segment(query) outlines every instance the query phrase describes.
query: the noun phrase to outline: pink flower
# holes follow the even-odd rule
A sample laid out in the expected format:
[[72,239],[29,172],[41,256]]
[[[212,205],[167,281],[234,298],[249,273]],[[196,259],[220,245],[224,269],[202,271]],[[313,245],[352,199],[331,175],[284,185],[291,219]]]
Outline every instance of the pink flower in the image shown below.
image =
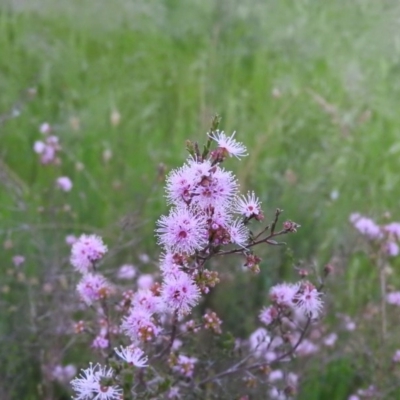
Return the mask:
[[143,274],[139,276],[137,280],[137,284],[139,289],[149,289],[153,286],[154,282],[154,279],[152,275],[150,274]]
[[195,364],[196,364],[198,360],[196,358],[190,357],[180,354],[178,357],[176,365],[173,368],[173,370],[186,377],[191,378],[193,375]]
[[388,224],[383,227],[383,229],[395,238],[395,239],[400,240],[400,223],[398,222],[393,222],[389,224]]
[[251,334],[249,338],[249,342],[250,350],[254,352],[255,356],[260,357],[266,354],[269,348],[271,341],[271,339],[266,330],[266,329],[262,328],[258,328]]
[[133,299],[132,306],[136,308],[140,307],[143,308],[151,313],[153,313],[160,310],[162,306],[160,299],[160,297],[154,295],[153,292],[148,289],[141,289],[134,295]]
[[133,279],[136,275],[137,272],[135,267],[133,265],[127,264],[123,264],[119,269],[117,275],[118,279],[125,280],[129,280]]
[[338,337],[336,333],[332,333],[328,335],[323,339],[324,346],[325,345],[329,347],[333,347],[334,346],[336,342]]
[[239,213],[247,218],[249,218],[253,216],[257,218],[258,217],[262,216],[261,202],[258,200],[260,199],[255,196],[254,192],[248,192],[247,196],[242,196],[237,198],[235,202],[234,207],[235,212]]
[[395,242],[393,241],[389,241],[385,243],[384,247],[388,255],[394,257],[398,255],[399,255],[400,250],[398,244]]
[[51,131],[51,127],[49,123],[45,122],[41,124],[39,128],[40,133],[44,134],[45,135],[49,134]]
[[299,284],[295,284],[281,283],[283,284],[278,284],[274,286],[270,289],[269,296],[272,302],[279,306],[289,307],[293,305],[293,299],[299,288]]
[[174,275],[180,272],[181,271],[181,267],[180,265],[176,263],[175,255],[176,254],[171,252],[167,252],[163,254],[162,253],[160,260],[160,270],[162,271],[163,275]]
[[243,157],[248,155],[246,147],[241,143],[236,141],[234,138],[236,131],[229,137],[225,135],[224,131],[217,130],[211,134],[207,134],[210,138],[217,142],[219,151],[220,149],[225,157],[226,155],[233,156],[239,159]]
[[55,366],[52,372],[52,375],[53,379],[61,383],[65,383],[69,382],[74,375],[76,375],[76,368],[73,364],[69,364],[65,366],[59,365]]
[[109,343],[108,339],[103,336],[99,335],[93,340],[91,347],[94,348],[100,349],[104,349],[108,348],[109,344]]
[[241,220],[236,220],[230,225],[228,229],[230,236],[231,242],[236,244],[242,247],[245,247],[249,239],[249,231],[246,226],[245,226]]
[[117,355],[130,365],[139,368],[147,367],[148,365],[146,364],[148,360],[148,356],[144,356],[144,352],[139,348],[133,346],[129,346],[125,348],[124,349],[121,345],[119,349],[115,348],[114,350]]
[[373,220],[356,213],[350,215],[350,221],[357,230],[362,234],[366,236],[371,239],[381,239],[383,235],[380,227]]
[[61,150],[61,146],[59,144],[58,137],[54,136],[47,136],[44,142],[40,141],[36,141],[34,144],[34,151],[41,156],[41,160],[42,164],[58,163],[56,162],[60,161],[56,158],[57,152]]
[[197,183],[194,179],[193,174],[189,166],[185,165],[178,169],[172,170],[167,177],[166,182],[166,195],[168,203],[171,204],[189,203],[191,199],[193,193],[193,189]]
[[386,297],[386,301],[390,304],[398,306],[400,306],[400,291],[396,291],[398,292],[392,292],[387,294]]
[[197,214],[183,206],[171,210],[168,216],[162,216],[157,223],[158,227],[156,230],[158,237],[158,243],[169,250],[178,252],[192,254],[197,250],[202,249],[207,243],[207,238],[208,234],[205,217],[197,213]]
[[161,289],[161,296],[166,308],[172,311],[177,311],[181,315],[185,315],[190,313],[192,307],[193,307],[199,302],[200,296],[200,290],[191,278],[185,272],[180,272],[179,274],[175,275],[166,276]]
[[112,292],[112,287],[108,281],[102,275],[96,274],[85,274],[77,286],[77,290],[81,298],[87,305],[91,305],[94,302],[108,297]]
[[197,205],[202,209],[209,207],[220,207],[225,208],[229,206],[238,189],[238,182],[232,173],[217,166],[209,178],[196,187],[192,201],[192,203]]
[[12,258],[12,259],[14,266],[18,267],[19,266],[23,263],[25,262],[25,257],[21,255],[17,255]]
[[399,363],[400,361],[400,350],[396,350],[392,358],[392,361],[396,363]]
[[107,246],[105,246],[102,240],[99,236],[93,235],[87,235],[83,234],[73,245],[71,251],[71,255],[70,262],[79,272],[83,273],[87,273],[92,267],[94,262],[95,262],[102,258],[107,251]]
[[56,182],[57,186],[62,190],[66,192],[70,191],[72,189],[73,185],[71,180],[67,177],[59,177]]
[[67,244],[71,246],[76,242],[77,242],[78,238],[75,236],[71,234],[72,235],[67,235],[65,238],[66,245]]
[[276,318],[277,317],[279,312],[278,311],[274,306],[270,306],[268,307],[264,307],[261,311],[259,315],[259,320],[267,326],[271,324]]
[[120,400],[122,397],[122,389],[113,385],[104,383],[105,381],[109,381],[113,376],[113,372],[112,368],[102,367],[99,363],[94,366],[90,364],[89,368],[82,370],[80,377],[76,378],[71,381],[71,385],[76,394],[75,400]]
[[323,306],[323,303],[321,299],[321,293],[309,282],[301,282],[299,289],[295,295],[293,301],[295,308],[299,310],[304,313],[308,317],[313,318],[317,318],[321,311]]
[[154,320],[152,313],[145,309],[141,307],[133,307],[129,312],[128,316],[124,317],[122,321],[121,328],[124,333],[131,338],[131,340],[135,342],[139,340],[143,342],[150,341],[160,333],[160,328],[155,325]]

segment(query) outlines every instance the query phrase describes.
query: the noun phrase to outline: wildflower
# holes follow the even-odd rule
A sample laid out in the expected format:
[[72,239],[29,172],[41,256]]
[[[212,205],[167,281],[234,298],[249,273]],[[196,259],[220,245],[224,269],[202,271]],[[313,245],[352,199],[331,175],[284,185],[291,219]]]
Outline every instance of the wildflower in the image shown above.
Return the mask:
[[127,264],[125,264],[121,266],[118,271],[117,274],[118,279],[125,280],[129,280],[133,279],[136,275],[137,272],[135,267],[133,265]]
[[216,130],[216,131],[207,135],[212,139],[217,142],[218,146],[217,152],[220,157],[217,158],[224,158],[228,155],[230,156],[234,156],[239,159],[243,157],[248,155],[246,147],[241,143],[236,141],[234,138],[236,131],[229,137],[222,131]]
[[108,339],[103,336],[99,335],[93,340],[91,347],[93,348],[102,349],[108,348],[109,344],[109,343]]
[[12,258],[12,263],[13,261],[14,266],[18,267],[25,262],[25,257],[21,255],[17,255]]
[[259,315],[259,320],[267,326],[269,325],[277,318],[278,314],[278,310],[273,306],[270,306],[268,307],[264,307],[261,311]]
[[396,291],[398,292],[392,292],[387,294],[386,297],[386,301],[390,304],[398,306],[400,306],[400,291]]
[[114,350],[117,355],[130,365],[139,368],[147,367],[148,356],[144,356],[144,352],[139,348],[133,346],[129,346],[125,348],[124,349],[121,345],[119,349],[115,348]]
[[149,289],[153,286],[154,282],[154,279],[152,275],[150,274],[143,274],[139,276],[137,280],[137,284],[139,289]]
[[45,122],[41,124],[39,128],[40,133],[43,133],[41,134],[46,135],[50,133],[51,131],[51,125],[49,123]]
[[76,394],[75,400],[119,400],[122,396],[122,389],[109,383],[113,377],[113,372],[112,368],[102,367],[99,363],[94,366],[91,363],[88,369],[83,369],[81,375],[71,381],[71,385]]
[[198,360],[196,358],[190,357],[180,354],[176,360],[176,364],[173,368],[173,370],[177,372],[186,377],[191,378],[193,375],[195,364],[196,364]]
[[279,306],[283,306],[287,307],[292,306],[292,302],[294,297],[297,292],[299,287],[298,284],[293,284],[283,283],[275,285],[271,288],[269,294],[270,298],[275,304]]
[[399,363],[400,361],[400,350],[396,350],[392,358],[392,361],[396,363]]
[[158,311],[161,307],[162,305],[160,301],[160,297],[154,295],[152,291],[148,289],[140,289],[134,296],[132,305],[135,307],[141,307],[152,313]]
[[258,220],[263,219],[263,214],[261,208],[261,203],[258,197],[256,197],[254,192],[248,192],[247,196],[241,196],[237,198],[234,204],[234,211],[248,218],[254,217]]
[[73,245],[71,251],[71,255],[70,262],[79,272],[83,273],[87,273],[93,265],[93,263],[102,258],[107,251],[107,246],[105,246],[102,240],[99,236],[95,235],[88,235],[83,234],[79,238]]
[[321,293],[309,282],[302,282],[297,293],[295,295],[293,299],[293,303],[295,304],[295,308],[301,311],[307,316],[311,318],[317,318],[323,306],[321,298]]
[[171,171],[167,177],[166,182],[166,195],[168,203],[177,205],[183,202],[185,203],[189,203],[193,194],[193,190],[196,184],[193,173],[189,166],[185,165],[182,167]]
[[336,333],[332,333],[328,335],[323,339],[324,346],[325,345],[329,347],[333,347],[336,342],[338,337]]
[[208,233],[205,218],[200,214],[196,213],[183,206],[171,210],[168,216],[162,216],[157,223],[158,227],[156,230],[158,237],[158,243],[164,246],[169,250],[184,253],[192,254],[196,250],[202,249],[207,243],[207,239]]
[[72,246],[76,241],[77,243],[78,238],[75,236],[71,234],[65,237],[65,240],[66,244]]
[[242,221],[238,220],[235,220],[229,227],[229,231],[231,242],[243,247],[247,244],[249,237],[249,232],[245,225],[244,225]]
[[112,287],[105,277],[99,274],[85,274],[77,286],[77,290],[81,298],[87,305],[91,305],[94,302],[106,298],[110,295],[112,291]]
[[200,291],[198,287],[194,282],[190,276],[183,272],[178,274],[165,277],[161,291],[161,297],[166,307],[172,311],[177,311],[181,316],[190,313],[192,307],[194,307],[198,302],[200,298]]
[[162,254],[160,260],[160,269],[165,276],[169,275],[173,275],[178,273],[182,270],[180,265],[176,263],[177,259],[177,255],[175,253],[169,252],[165,252],[167,253]]
[[251,351],[253,351],[256,356],[259,357],[265,354],[268,350],[271,340],[270,336],[269,336],[267,331],[263,328],[258,328],[250,335],[249,340],[249,344]]
[[65,383],[69,382],[74,375],[76,375],[76,368],[73,364],[69,364],[65,366],[59,365],[55,366],[52,372],[52,378],[57,381],[61,383]]
[[40,141],[36,141],[33,148],[35,152],[41,156],[41,160],[42,164],[58,163],[60,161],[56,158],[57,152],[62,149],[59,144],[58,137],[54,136],[47,136],[44,142]]
[[382,232],[380,227],[373,220],[356,213],[350,215],[350,221],[357,230],[362,234],[372,239],[382,239]]
[[132,307],[128,315],[123,318],[121,326],[122,331],[134,341],[141,340],[139,341],[145,342],[150,341],[160,333],[160,328],[155,325],[154,320],[152,313],[145,309],[141,307]]
[[62,190],[66,192],[67,192],[71,190],[73,185],[71,180],[70,179],[70,178],[63,176],[65,177],[59,177],[56,181],[57,186]]
[[205,180],[200,184],[198,185],[194,191],[194,196],[191,203],[198,205],[203,210],[209,207],[220,207],[224,208],[228,207],[236,194],[238,189],[238,182],[232,173],[217,166],[209,178]]
[[388,224],[383,227],[383,229],[395,238],[399,240],[400,240],[400,223],[398,222],[393,222],[389,224]]

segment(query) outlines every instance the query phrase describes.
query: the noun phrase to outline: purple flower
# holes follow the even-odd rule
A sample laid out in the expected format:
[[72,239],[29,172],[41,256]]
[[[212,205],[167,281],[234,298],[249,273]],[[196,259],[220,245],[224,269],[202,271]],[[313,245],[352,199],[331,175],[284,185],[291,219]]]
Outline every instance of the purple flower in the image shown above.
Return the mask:
[[85,274],[77,286],[77,290],[81,298],[87,305],[91,305],[94,302],[104,298],[108,298],[112,291],[112,287],[108,281],[102,275],[98,274]]
[[182,206],[171,210],[168,216],[162,216],[157,222],[158,227],[156,230],[158,237],[158,243],[167,249],[181,253],[193,254],[197,250],[202,249],[207,243],[208,232],[205,217],[201,214],[192,212],[187,208]]
[[198,302],[200,298],[200,291],[198,287],[191,278],[190,276],[183,272],[178,273],[180,274],[174,275],[166,276],[161,289],[161,296],[167,309],[173,311],[177,311],[181,316],[190,313],[192,307],[194,307]]
[[99,236],[93,235],[86,235],[84,234],[72,245],[70,262],[79,272],[83,273],[87,273],[93,265],[93,263],[102,258],[107,251],[107,246],[105,246],[102,240]]
[[57,186],[62,190],[66,192],[70,191],[72,189],[73,185],[71,180],[70,179],[70,178],[63,176],[65,177],[59,177],[56,181]]

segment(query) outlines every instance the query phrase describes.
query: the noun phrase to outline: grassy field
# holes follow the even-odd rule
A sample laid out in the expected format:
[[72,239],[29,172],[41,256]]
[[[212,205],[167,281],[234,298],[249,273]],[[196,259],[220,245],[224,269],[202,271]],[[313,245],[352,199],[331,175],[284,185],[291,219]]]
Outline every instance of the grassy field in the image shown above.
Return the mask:
[[[157,216],[165,210],[161,172],[177,166],[185,159],[185,139],[203,141],[213,115],[219,112],[225,132],[237,131],[237,137],[248,146],[250,156],[237,163],[229,162],[239,177],[243,190],[254,189],[262,199],[266,215],[272,215],[276,207],[284,208],[285,216],[303,225],[298,233],[287,240],[294,259],[312,262],[320,268],[333,257],[350,252],[353,235],[348,223],[348,215],[356,210],[377,217],[388,211],[399,220],[400,176],[400,115],[397,109],[400,97],[400,6],[397,2],[372,0],[321,2],[308,0],[192,1],[174,0],[154,1],[54,0],[4,1],[0,3],[0,207],[1,276],[9,268],[12,255],[20,252],[28,257],[28,275],[45,274],[60,254],[60,244],[67,233],[102,232],[107,241],[121,244],[120,259],[136,261],[137,251],[124,247],[125,242],[140,243],[140,251],[152,254],[157,251],[152,233]],[[349,313],[372,294],[364,289],[372,287],[368,261],[359,261],[349,272],[337,302],[347,304]],[[53,126],[63,146],[63,164],[55,169],[42,167],[32,149],[35,140],[40,140],[39,125],[46,121]],[[328,387],[335,386],[349,366],[335,366],[322,377],[318,371],[311,389],[301,397],[308,400],[322,398]],[[289,258],[285,250],[270,249],[263,263],[263,279],[269,282],[270,275]],[[52,189],[52,181],[61,174],[70,176],[74,184],[74,190],[65,197]],[[7,333],[15,325],[0,316],[0,329]],[[69,205],[71,211],[64,212],[50,208],[54,202]],[[344,399],[349,393],[349,384],[339,391],[332,399]],[[104,151],[113,152],[110,161],[104,159]],[[6,248],[10,240],[14,248]]]

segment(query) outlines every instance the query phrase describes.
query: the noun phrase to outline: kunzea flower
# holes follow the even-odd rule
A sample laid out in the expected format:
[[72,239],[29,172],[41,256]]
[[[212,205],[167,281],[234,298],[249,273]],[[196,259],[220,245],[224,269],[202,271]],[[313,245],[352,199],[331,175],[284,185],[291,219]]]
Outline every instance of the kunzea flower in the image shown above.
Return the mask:
[[133,346],[124,347],[120,346],[120,348],[115,348],[114,350],[117,355],[130,365],[139,368],[147,367],[148,365],[147,366],[148,357],[144,355],[144,351],[137,347]]
[[72,182],[69,177],[68,177],[62,176],[64,177],[59,177],[56,181],[56,183],[57,187],[66,192],[70,191],[71,190],[73,186]]
[[137,274],[137,270],[134,265],[128,264],[123,264],[119,269],[117,273],[117,278],[121,280],[129,280],[133,279],[136,275]]
[[400,292],[398,291],[396,292],[391,292],[386,295],[386,301],[390,304],[398,306],[400,306]]
[[230,156],[234,156],[239,159],[243,157],[248,155],[246,147],[241,143],[236,141],[234,138],[236,131],[231,136],[227,136],[223,131],[216,130],[216,131],[208,135],[211,139],[217,142],[218,148],[216,151],[219,155],[218,159],[224,158],[228,155]]
[[268,334],[267,330],[263,328],[258,328],[251,334],[249,338],[249,342],[250,350],[253,351],[256,356],[259,357],[263,355],[268,351],[271,340],[270,336]]
[[192,202],[197,205],[202,209],[210,207],[229,207],[234,197],[237,193],[239,185],[234,175],[229,171],[227,171],[217,166],[211,175],[209,179],[205,180],[197,186],[194,192],[194,196]]
[[293,303],[296,309],[297,309],[304,313],[307,317],[314,318],[318,317],[323,307],[323,303],[321,299],[321,293],[316,289],[314,285],[309,282],[305,281],[301,283],[297,292],[293,298]]
[[40,141],[36,141],[34,144],[34,151],[40,155],[41,160],[42,164],[47,164],[56,163],[59,161],[56,156],[58,151],[62,149],[59,143],[58,137],[54,136],[47,136],[44,142]]
[[112,285],[108,282],[106,278],[99,274],[92,274],[88,273],[82,277],[81,281],[77,284],[77,290],[82,300],[88,305],[92,304],[96,301],[109,297],[113,290]]
[[234,211],[246,217],[247,218],[254,217],[258,220],[263,220],[263,215],[261,207],[261,203],[258,197],[256,197],[254,192],[248,192],[247,196],[241,196],[237,198],[234,204]]
[[385,231],[391,235],[392,235],[394,239],[400,240],[400,223],[398,222],[393,222],[388,224],[383,227],[384,231]]
[[269,325],[277,318],[279,312],[274,306],[270,306],[268,307],[264,307],[261,311],[259,315],[259,318],[261,322],[268,326]]
[[144,342],[150,341],[159,334],[161,330],[155,323],[152,313],[144,308],[140,307],[132,307],[128,315],[122,319],[121,330],[135,342],[139,341]]
[[71,253],[70,262],[79,272],[84,273],[88,273],[92,267],[94,262],[95,262],[102,258],[107,251],[107,246],[105,246],[102,240],[99,236],[95,235],[88,235],[83,234],[79,238],[72,246]]
[[171,210],[168,216],[162,216],[157,223],[158,227],[156,230],[159,244],[165,246],[166,249],[180,253],[184,253],[193,254],[196,250],[200,250],[207,244],[208,232],[205,218],[202,214],[196,213],[190,210],[185,206],[181,206]]
[[184,259],[177,254],[172,252],[168,252],[163,253],[160,258],[160,271],[161,269],[163,275],[173,275],[177,274],[182,271],[181,270],[182,265],[178,264],[178,262],[185,262]]
[[173,370],[184,376],[189,378],[193,376],[194,368],[198,360],[197,359],[193,357],[189,357],[182,354],[180,354],[177,359],[175,364],[173,368]]
[[193,195],[193,191],[197,183],[192,170],[188,165],[184,165],[183,167],[173,170],[168,174],[166,181],[166,197],[169,204],[174,204],[176,205],[184,203],[189,204]]
[[81,375],[71,381],[71,385],[76,394],[72,399],[79,400],[120,400],[122,396],[122,389],[117,386],[110,383],[113,377],[113,372],[112,368],[103,367],[99,363],[94,366],[91,363],[88,369],[83,369]]
[[198,287],[194,282],[190,276],[183,272],[178,273],[180,274],[174,275],[166,276],[162,285],[161,292],[161,297],[165,305],[165,307],[171,311],[177,311],[179,315],[187,315],[191,310],[199,301],[200,297],[200,291]]
[[247,228],[243,223],[241,220],[236,220],[229,226],[228,230],[230,235],[231,241],[231,243],[233,243],[243,247],[247,244],[249,237],[249,232]]
[[269,296],[272,302],[279,306],[290,307],[292,306],[293,299],[299,288],[298,284],[294,284],[282,283],[283,284],[278,284],[272,287],[269,292]]
[[382,239],[383,235],[380,226],[375,223],[372,219],[365,217],[357,213],[355,213],[350,215],[350,221],[357,230],[362,234],[373,240]]
[[162,304],[159,296],[155,296],[151,290],[147,289],[141,289],[133,295],[133,299],[132,306],[136,308],[141,307],[152,313],[156,312],[161,310]]

